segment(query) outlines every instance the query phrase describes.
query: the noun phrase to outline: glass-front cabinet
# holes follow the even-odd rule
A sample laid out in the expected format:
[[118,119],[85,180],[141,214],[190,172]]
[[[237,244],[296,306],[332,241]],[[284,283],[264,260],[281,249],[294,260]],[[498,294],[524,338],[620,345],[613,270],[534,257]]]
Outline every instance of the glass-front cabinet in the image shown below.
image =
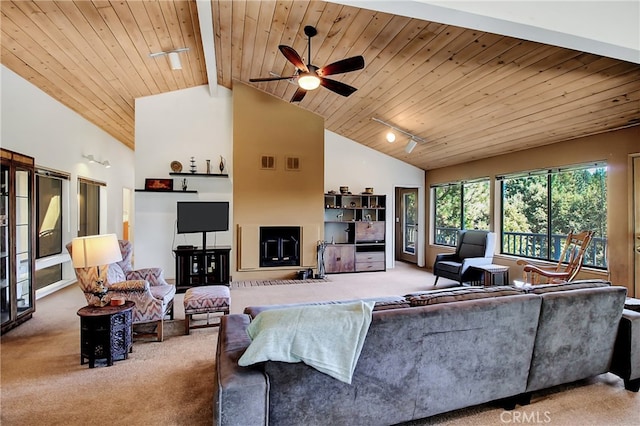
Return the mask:
[[1,149],[0,218],[0,254],[1,258],[0,269],[1,303],[0,303],[2,333],[31,318],[35,308],[35,293],[33,284],[34,272],[34,209],[34,159],[11,151]]

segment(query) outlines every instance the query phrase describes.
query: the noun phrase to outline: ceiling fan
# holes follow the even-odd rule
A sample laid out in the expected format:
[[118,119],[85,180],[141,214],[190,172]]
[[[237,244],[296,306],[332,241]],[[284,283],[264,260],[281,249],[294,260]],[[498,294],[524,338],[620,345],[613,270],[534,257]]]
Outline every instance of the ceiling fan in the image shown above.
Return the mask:
[[311,38],[318,34],[315,27],[311,26],[304,26],[304,32],[308,39],[308,64],[305,64],[299,54],[291,47],[284,45],[279,45],[280,50],[287,60],[295,66],[296,70],[293,75],[284,77],[251,78],[249,82],[263,82],[292,79],[290,80],[297,80],[298,87],[290,102],[297,102],[301,101],[309,90],[313,90],[321,85],[326,88],[336,93],[346,97],[350,95],[358,89],[341,82],[331,79],[326,78],[326,76],[355,71],[364,68],[364,59],[361,55],[340,60],[320,68],[311,64]]

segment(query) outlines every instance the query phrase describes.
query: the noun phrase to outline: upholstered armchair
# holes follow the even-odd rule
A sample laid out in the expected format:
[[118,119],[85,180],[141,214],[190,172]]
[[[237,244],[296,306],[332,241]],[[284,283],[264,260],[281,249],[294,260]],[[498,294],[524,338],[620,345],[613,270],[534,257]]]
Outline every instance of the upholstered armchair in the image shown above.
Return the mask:
[[495,233],[482,230],[459,230],[457,244],[455,253],[447,254],[437,254],[434,262],[433,273],[436,277],[434,284],[435,287],[440,276],[457,281],[462,285],[463,282],[475,279],[472,272],[469,268],[473,266],[487,265],[492,263],[493,259],[496,238]]
[[[118,240],[122,256],[121,261],[107,265],[107,270],[100,274],[102,278],[106,277],[104,284],[108,291],[106,297],[111,298],[117,296],[135,302],[133,313],[133,321],[134,325],[146,323],[156,323],[155,332],[149,333],[136,333],[136,337],[143,337],[154,336],[159,341],[163,341],[163,320],[168,315],[173,320],[173,301],[176,291],[176,287],[167,283],[164,279],[162,268],[149,268],[134,270],[131,263],[133,248],[129,241]],[[97,296],[93,294],[95,290],[95,284],[98,278],[97,268],[90,267],[88,268],[75,268],[76,277],[79,285],[83,291],[89,304],[93,304]],[[72,246],[70,242],[66,247],[68,251],[72,256]]]

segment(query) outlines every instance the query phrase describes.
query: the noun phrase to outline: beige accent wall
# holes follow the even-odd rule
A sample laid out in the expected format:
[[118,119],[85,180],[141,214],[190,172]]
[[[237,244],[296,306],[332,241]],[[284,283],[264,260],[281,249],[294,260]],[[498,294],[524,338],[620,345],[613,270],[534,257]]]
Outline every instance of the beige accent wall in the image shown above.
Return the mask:
[[[236,265],[233,280],[293,278],[298,270],[317,267],[317,242],[323,238],[324,148],[324,119],[299,107],[275,98],[263,92],[238,82],[234,82],[233,93],[233,204],[233,222],[236,229],[234,244],[236,256]],[[260,225],[265,226],[302,226],[301,245],[301,267],[259,268],[259,231]],[[261,168],[261,156],[275,156],[275,170],[265,170]],[[293,171],[285,169],[286,156],[299,158],[299,171]]]
[[[426,188],[438,183],[484,177],[490,177],[492,182],[493,200],[499,200],[498,188],[495,183],[495,176],[514,172],[586,163],[592,161],[606,161],[608,169],[607,189],[608,193],[608,219],[609,271],[597,271],[584,268],[578,278],[610,278],[614,284],[626,286],[629,290],[628,294],[637,296],[633,288],[633,255],[632,154],[640,152],[640,126],[586,137],[504,155],[439,169],[431,170],[426,173]],[[432,212],[427,217],[426,236],[428,243],[426,251],[426,264],[431,269],[437,253],[451,251],[441,246],[435,246],[430,238],[433,214],[431,191],[427,191],[427,211]],[[510,279],[519,279],[522,275],[522,268],[515,263],[516,259],[511,256],[497,255],[494,263],[510,266]],[[496,233],[500,233],[499,213],[499,209],[492,209]]]

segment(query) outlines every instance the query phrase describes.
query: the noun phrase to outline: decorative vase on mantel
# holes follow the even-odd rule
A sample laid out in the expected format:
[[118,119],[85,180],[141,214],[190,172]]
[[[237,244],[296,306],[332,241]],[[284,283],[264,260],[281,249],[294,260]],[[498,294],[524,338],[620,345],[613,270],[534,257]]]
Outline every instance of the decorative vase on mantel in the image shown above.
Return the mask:
[[220,161],[219,166],[220,174],[224,174],[223,173],[225,166],[224,161],[224,157],[222,156],[220,156]]
[[210,174],[211,172],[211,168],[210,168],[211,166],[210,161],[208,158],[206,161],[206,174]]
[[195,162],[195,157],[191,157],[190,162],[191,163],[190,168],[190,172],[193,174],[195,174],[197,170],[197,168]]

